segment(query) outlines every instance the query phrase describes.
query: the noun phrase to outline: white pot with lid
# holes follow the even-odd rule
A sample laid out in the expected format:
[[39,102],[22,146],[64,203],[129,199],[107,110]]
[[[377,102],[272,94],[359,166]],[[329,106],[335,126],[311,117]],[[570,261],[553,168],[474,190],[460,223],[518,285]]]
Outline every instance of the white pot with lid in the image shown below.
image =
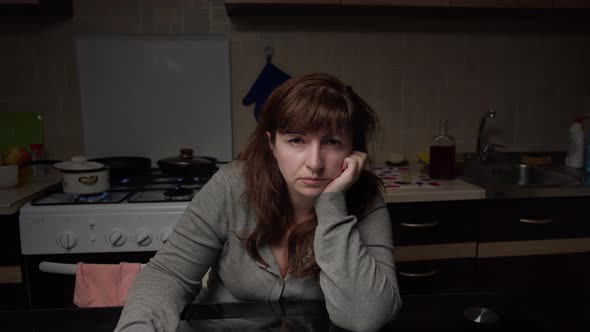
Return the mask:
[[59,170],[63,175],[63,190],[65,193],[78,194],[94,194],[104,192],[110,189],[109,170],[105,165],[97,162],[88,161],[85,156],[73,156],[70,161],[65,161],[53,164],[53,168]]

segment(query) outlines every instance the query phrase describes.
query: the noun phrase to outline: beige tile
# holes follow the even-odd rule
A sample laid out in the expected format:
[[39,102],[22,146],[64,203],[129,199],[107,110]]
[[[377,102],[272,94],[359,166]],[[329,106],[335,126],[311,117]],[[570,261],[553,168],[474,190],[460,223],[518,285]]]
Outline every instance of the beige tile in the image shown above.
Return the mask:
[[211,12],[212,22],[213,24],[224,25],[228,24],[229,20],[224,7],[220,7],[222,8],[211,8]]
[[183,32],[189,34],[202,34],[210,32],[211,20],[210,10],[205,9],[188,9],[183,11],[184,19],[183,17],[184,24],[184,28]]
[[230,31],[231,26],[227,23],[223,24],[215,24],[215,23],[211,25],[211,34],[222,35],[228,35]]
[[193,9],[208,9],[210,6],[210,1],[208,0],[184,0],[183,3],[184,8]]
[[22,33],[15,31],[10,30],[6,31],[0,30],[0,57],[11,56],[23,56],[23,42]]
[[185,0],[141,0],[142,5],[145,7],[176,7],[176,8],[180,7],[185,4]]
[[33,88],[33,95],[45,97],[51,96],[56,97],[65,95],[67,88],[65,68],[64,59],[60,57],[45,57],[43,58],[38,58],[38,62],[35,66],[35,85]]

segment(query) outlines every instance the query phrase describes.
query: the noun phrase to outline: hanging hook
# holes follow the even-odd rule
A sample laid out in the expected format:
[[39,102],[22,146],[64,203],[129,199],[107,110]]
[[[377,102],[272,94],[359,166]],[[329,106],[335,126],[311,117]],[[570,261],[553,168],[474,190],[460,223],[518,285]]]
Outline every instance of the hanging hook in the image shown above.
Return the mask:
[[265,55],[267,64],[268,63],[271,63],[273,55],[274,55],[274,50],[272,46],[266,46],[264,50]]

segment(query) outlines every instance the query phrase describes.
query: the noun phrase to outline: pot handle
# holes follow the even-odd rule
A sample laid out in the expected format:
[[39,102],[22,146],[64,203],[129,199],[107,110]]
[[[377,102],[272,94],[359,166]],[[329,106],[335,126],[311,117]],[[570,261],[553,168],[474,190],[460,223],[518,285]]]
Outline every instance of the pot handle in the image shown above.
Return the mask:
[[19,164],[19,166],[23,166],[24,167],[28,166],[41,165],[52,165],[56,163],[62,162],[61,160],[41,159],[37,160],[33,160]]
[[78,178],[78,180],[79,182],[85,185],[94,185],[98,180],[98,176],[82,176]]
[[188,148],[184,148],[180,150],[180,158],[183,159],[193,159],[193,149]]

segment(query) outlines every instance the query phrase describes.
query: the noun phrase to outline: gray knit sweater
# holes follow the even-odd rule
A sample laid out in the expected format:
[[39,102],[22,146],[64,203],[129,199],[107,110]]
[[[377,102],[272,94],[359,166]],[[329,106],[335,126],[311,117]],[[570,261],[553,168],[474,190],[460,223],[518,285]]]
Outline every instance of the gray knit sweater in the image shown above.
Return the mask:
[[[315,207],[318,223],[315,233],[314,246],[316,260],[321,270],[319,284],[311,278],[299,278],[289,275],[283,278],[269,246],[259,248],[260,255],[270,266],[265,266],[256,262],[247,252],[238,236],[246,234],[255,228],[257,217],[247,203],[241,162],[235,161],[222,167],[192,200],[165,245],[140,272],[131,289],[115,332],[150,331],[175,331],[179,323],[179,316],[185,305],[197,297],[199,302],[273,301],[295,299],[324,299],[330,319],[338,326],[355,331],[369,331],[377,329],[395,316],[401,304],[395,272],[392,233],[388,210],[380,195],[361,221],[348,214],[343,193],[323,193],[316,200]],[[202,277],[211,268],[207,287],[198,294]]]

